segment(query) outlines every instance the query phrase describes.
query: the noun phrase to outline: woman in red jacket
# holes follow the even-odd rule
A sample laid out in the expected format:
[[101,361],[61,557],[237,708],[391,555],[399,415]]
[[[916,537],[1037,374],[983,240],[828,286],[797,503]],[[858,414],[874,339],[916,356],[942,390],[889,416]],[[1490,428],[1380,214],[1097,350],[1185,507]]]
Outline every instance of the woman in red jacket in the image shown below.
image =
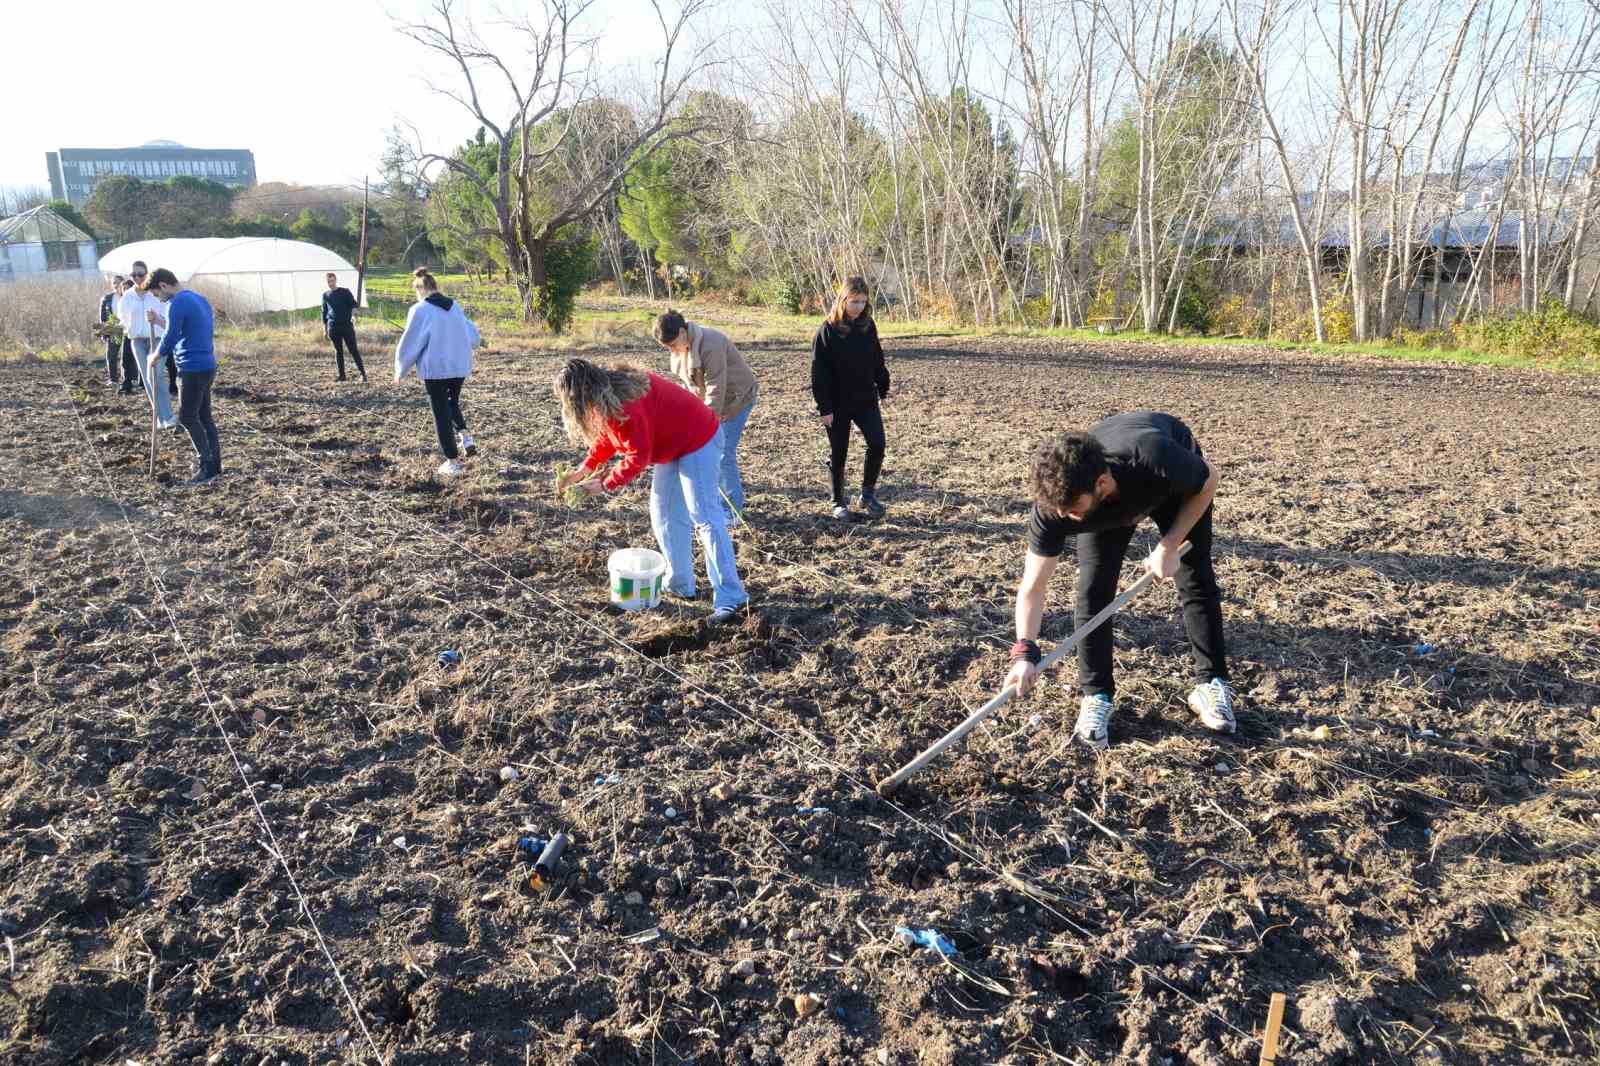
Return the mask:
[[[582,359],[570,359],[554,378],[553,387],[569,437],[591,449],[582,466],[557,480],[557,496],[572,483],[592,495],[618,491],[647,467],[652,467],[650,509],[653,531],[667,563],[666,586],[674,595],[690,599],[696,594],[690,530],[699,534],[713,591],[712,623],[731,622],[748,598],[737,572],[725,513],[718,496],[724,437],[716,416],[694,393],[667,378],[624,363],[606,369]],[[600,473],[607,463],[618,456],[620,460],[607,474]]]

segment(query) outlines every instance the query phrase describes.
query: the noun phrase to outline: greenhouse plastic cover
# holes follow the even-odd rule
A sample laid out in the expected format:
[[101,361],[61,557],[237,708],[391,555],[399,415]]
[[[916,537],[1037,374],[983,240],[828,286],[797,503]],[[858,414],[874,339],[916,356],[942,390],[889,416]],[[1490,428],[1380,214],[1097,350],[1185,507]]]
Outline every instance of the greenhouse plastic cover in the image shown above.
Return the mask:
[[354,288],[356,268],[333,251],[308,242],[256,237],[198,238],[150,240],[125,244],[100,257],[98,266],[103,274],[129,274],[133,261],[142,260],[150,269],[167,268],[183,283],[227,301],[230,306],[246,312],[289,310],[318,307],[326,287],[325,275],[330,271],[338,273],[340,286]]

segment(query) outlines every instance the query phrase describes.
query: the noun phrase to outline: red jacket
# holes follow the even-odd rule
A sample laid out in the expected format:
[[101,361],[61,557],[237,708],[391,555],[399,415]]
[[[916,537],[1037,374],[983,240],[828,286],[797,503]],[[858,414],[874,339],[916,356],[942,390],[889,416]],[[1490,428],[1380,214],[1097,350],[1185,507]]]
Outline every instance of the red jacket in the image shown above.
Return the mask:
[[585,466],[595,471],[619,453],[623,459],[602,482],[609,491],[617,491],[650,465],[675,461],[704,447],[716,433],[719,425],[716,414],[688,389],[660,375],[649,373],[650,386],[644,395],[623,408],[624,418],[619,421],[609,421],[590,451]]

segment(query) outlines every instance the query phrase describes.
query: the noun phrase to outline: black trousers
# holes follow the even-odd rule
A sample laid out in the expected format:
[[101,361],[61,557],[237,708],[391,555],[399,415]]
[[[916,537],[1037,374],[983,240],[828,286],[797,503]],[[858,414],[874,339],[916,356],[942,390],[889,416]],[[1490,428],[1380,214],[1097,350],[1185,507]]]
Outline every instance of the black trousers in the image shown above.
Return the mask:
[[832,425],[827,428],[830,450],[830,469],[832,496],[835,504],[845,505],[844,478],[852,423],[860,428],[866,443],[866,452],[862,482],[863,493],[873,493],[881,470],[886,448],[886,439],[880,408],[875,406],[869,410],[848,414],[835,411]]
[[329,325],[327,335],[334,347],[339,378],[343,379],[346,375],[345,369],[344,350],[347,345],[357,371],[365,380],[366,376],[359,350],[353,323]]
[[216,370],[180,372],[179,406],[177,419],[190,435],[201,470],[221,472],[220,446],[217,429],[212,416],[211,396]]
[[429,399],[441,450],[447,459],[458,459],[456,430],[465,431],[467,426],[460,408],[460,396],[464,378],[428,379],[424,383]]
[[105,355],[107,380],[114,383],[119,381],[120,377],[119,362],[119,342],[108,338],[105,342]]
[[[1191,647],[1194,677],[1199,683],[1227,676],[1220,596],[1212,562],[1213,510],[1209,506],[1188,535],[1192,547],[1181,560],[1174,579],[1179,593],[1185,630]],[[1113,600],[1126,550],[1135,530],[1130,526],[1080,534],[1076,537],[1077,569],[1075,625],[1081,625]],[[1078,647],[1081,688],[1085,694],[1114,697],[1112,627],[1116,619],[1110,619],[1090,634]],[[1150,516],[1163,534],[1172,527],[1181,502],[1173,502]]]
[[130,338],[124,337],[121,343],[122,373],[122,384],[124,389],[131,392],[139,388],[143,379],[138,366],[137,358],[134,353]]

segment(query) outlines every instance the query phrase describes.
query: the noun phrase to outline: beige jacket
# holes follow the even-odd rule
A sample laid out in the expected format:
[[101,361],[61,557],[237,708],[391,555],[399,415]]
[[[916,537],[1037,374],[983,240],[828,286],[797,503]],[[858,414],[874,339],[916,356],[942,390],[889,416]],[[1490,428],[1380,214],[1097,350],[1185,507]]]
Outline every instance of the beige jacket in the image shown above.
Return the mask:
[[757,382],[748,364],[732,341],[719,331],[690,322],[687,326],[690,342],[688,351],[681,355],[675,352],[670,355],[670,369],[716,413],[719,421],[726,421],[754,402],[758,389]]

